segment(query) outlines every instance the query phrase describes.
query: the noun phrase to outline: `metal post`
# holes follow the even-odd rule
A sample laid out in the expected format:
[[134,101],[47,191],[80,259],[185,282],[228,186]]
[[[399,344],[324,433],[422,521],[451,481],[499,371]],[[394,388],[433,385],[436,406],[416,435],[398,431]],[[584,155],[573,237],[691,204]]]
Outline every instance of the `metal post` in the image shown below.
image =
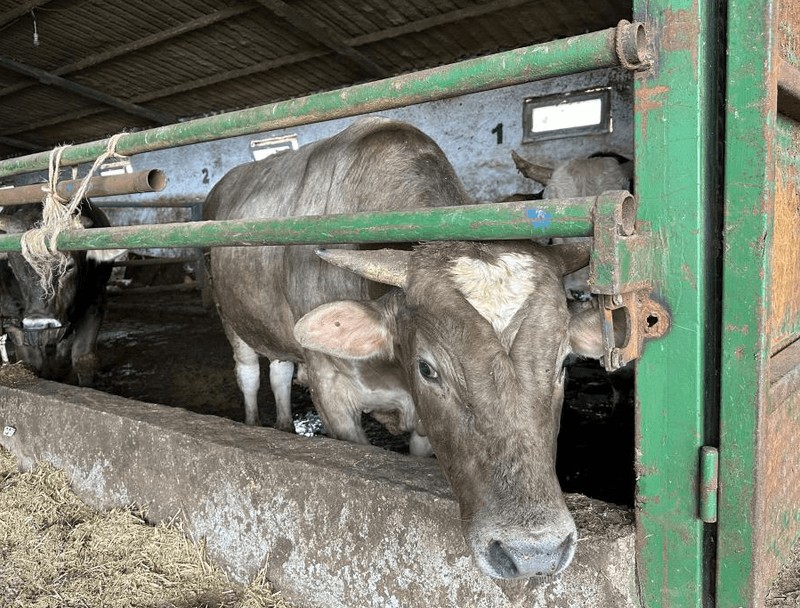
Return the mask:
[[[789,554],[798,529],[796,404],[770,401],[770,381],[775,379],[770,358],[770,330],[770,320],[776,179],[786,166],[775,148],[778,103],[786,99],[795,70],[776,61],[779,50],[793,48],[779,37],[789,34],[794,42],[798,25],[796,4],[756,0],[732,0],[728,5],[724,210],[722,258],[722,305],[720,431],[717,600],[718,608],[763,607],[768,586]],[[787,234],[780,256],[789,256],[797,241],[797,232]],[[789,208],[793,214],[797,197],[789,191]],[[795,141],[791,141],[789,156],[796,155]],[[776,279],[791,281],[791,274]],[[784,50],[794,61],[795,53]]]
[[719,206],[716,198],[716,112],[719,102],[714,93],[715,66],[719,64],[715,15],[719,3],[708,0],[634,0],[634,15],[644,20],[658,46],[653,70],[635,78],[635,170],[640,220],[647,221],[664,246],[653,248],[652,271],[656,298],[668,303],[672,319],[670,334],[649,344],[637,364],[636,472],[637,574],[642,605],[648,608],[702,608],[709,593],[709,549],[706,525],[698,518],[699,452],[713,434],[706,422],[706,407],[714,407],[714,341],[717,301],[714,285],[714,212]]
[[[203,306],[207,308],[211,306],[213,299],[206,271],[204,252],[202,248],[196,248],[194,252],[195,254],[195,278],[201,293],[201,299]],[[199,202],[191,205],[191,220],[195,223],[203,220],[203,203]]]
[[[630,69],[638,69],[647,63],[647,43],[643,24],[622,22],[618,27],[469,60],[445,66],[258,107],[122,135],[115,146],[118,153],[127,155],[264,131],[284,128],[442,99],[552,77],[623,64]],[[49,152],[36,154],[0,161],[0,177],[47,169]],[[107,139],[73,146],[65,150],[62,157],[62,165],[67,166],[92,161],[106,149]]]

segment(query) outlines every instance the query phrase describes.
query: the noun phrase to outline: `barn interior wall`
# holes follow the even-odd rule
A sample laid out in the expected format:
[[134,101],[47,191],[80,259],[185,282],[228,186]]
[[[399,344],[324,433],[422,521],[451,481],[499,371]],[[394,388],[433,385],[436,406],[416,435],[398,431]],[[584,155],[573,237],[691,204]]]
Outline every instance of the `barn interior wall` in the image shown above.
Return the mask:
[[[630,77],[624,72],[614,69],[605,69],[541,81],[381,112],[379,115],[410,122],[431,136],[442,148],[455,167],[469,193],[479,202],[495,201],[516,193],[532,194],[541,190],[541,186],[521,176],[516,170],[511,155],[513,149],[526,158],[550,163],[569,158],[583,158],[596,153],[612,153],[631,158],[633,153],[632,118],[632,97]],[[234,166],[253,161],[249,147],[252,140],[295,135],[300,146],[339,132],[356,118],[345,118],[288,129],[278,130],[141,154],[130,158],[133,171],[159,168],[167,173],[168,186],[159,193],[114,197],[115,201],[141,202],[170,199],[202,201],[216,182]],[[608,133],[547,140],[534,143],[523,143],[523,101],[527,98],[605,87],[611,86],[612,131]],[[184,221],[190,218],[187,208],[131,209],[108,209],[113,225],[124,225]],[[44,180],[44,174],[29,174],[16,179],[16,184],[31,183]],[[82,176],[89,166],[79,168]]]

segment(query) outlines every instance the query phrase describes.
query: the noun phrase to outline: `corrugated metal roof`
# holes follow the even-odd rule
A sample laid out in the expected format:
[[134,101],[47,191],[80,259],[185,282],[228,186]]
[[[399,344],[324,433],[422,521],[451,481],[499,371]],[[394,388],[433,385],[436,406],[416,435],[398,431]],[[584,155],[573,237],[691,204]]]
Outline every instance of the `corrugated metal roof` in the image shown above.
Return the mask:
[[[151,127],[163,122],[272,102],[443,64],[466,58],[614,26],[621,19],[630,17],[630,4],[617,0],[598,0],[578,3],[561,0],[243,0],[170,0],[0,0],[0,157],[16,156],[60,144],[99,139],[120,131]],[[140,107],[137,113],[92,97],[93,91]],[[71,82],[85,87],[79,92],[66,90]]]

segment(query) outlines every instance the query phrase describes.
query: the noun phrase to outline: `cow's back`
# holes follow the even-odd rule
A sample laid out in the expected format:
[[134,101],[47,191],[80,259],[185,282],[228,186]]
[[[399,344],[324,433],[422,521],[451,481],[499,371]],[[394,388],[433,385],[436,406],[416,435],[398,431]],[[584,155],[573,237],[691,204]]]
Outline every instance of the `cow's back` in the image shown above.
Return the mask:
[[[206,219],[241,219],[379,211],[465,204],[468,199],[452,167],[439,147],[428,137],[411,125],[381,118],[365,118],[333,137],[233,169],[214,188],[206,201],[205,214]],[[292,334],[293,323],[310,310],[326,302],[343,299],[363,299],[375,295],[368,282],[351,273],[324,263],[313,253],[313,246],[217,248],[211,254],[211,269],[218,306],[225,322],[257,351],[271,358],[298,359],[301,351]]]

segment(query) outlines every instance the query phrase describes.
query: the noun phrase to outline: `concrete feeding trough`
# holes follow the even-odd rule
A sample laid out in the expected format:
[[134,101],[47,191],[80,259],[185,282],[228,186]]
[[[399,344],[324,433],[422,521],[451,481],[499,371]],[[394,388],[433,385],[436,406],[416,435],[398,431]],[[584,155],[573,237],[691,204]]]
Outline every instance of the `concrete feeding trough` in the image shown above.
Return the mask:
[[575,560],[565,574],[546,584],[495,581],[476,570],[461,534],[458,506],[434,460],[409,457],[374,447],[355,445],[324,438],[302,438],[268,428],[251,428],[220,417],[196,414],[181,409],[135,401],[96,391],[4,373],[15,366],[5,366],[0,374],[0,427],[15,430],[1,435],[0,442],[26,468],[43,459],[66,471],[78,495],[96,509],[135,505],[145,507],[151,522],[179,519],[193,539],[205,539],[210,556],[238,581],[249,579],[263,569],[288,600],[310,607],[540,607],[610,608],[635,606],[633,525],[631,511],[578,495],[567,495],[581,535]]

